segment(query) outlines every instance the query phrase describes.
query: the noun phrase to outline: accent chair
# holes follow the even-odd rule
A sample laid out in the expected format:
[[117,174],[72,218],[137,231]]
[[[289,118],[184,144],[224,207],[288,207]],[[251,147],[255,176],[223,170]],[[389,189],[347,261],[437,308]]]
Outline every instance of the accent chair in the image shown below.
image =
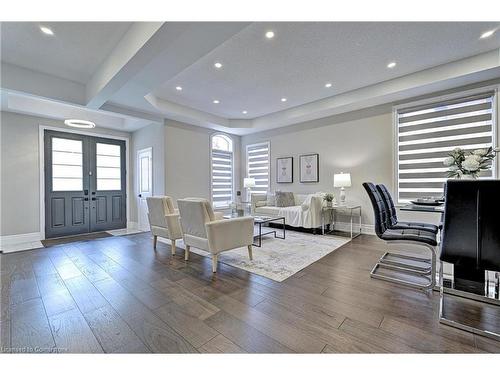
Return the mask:
[[200,198],[185,198],[177,201],[181,219],[181,226],[184,234],[185,252],[185,260],[189,259],[190,246],[212,253],[212,270],[215,274],[217,270],[218,254],[224,251],[246,246],[250,260],[252,260],[252,250],[254,223],[253,217],[243,217],[227,219],[223,219],[222,213],[214,212],[211,204],[208,200]]
[[156,250],[158,236],[170,239],[171,241],[171,254],[175,256],[176,246],[176,240],[181,239],[183,237],[180,223],[178,210],[174,208],[173,199],[168,196],[155,196],[146,198],[148,209],[148,216],[151,232],[153,236],[153,248]]

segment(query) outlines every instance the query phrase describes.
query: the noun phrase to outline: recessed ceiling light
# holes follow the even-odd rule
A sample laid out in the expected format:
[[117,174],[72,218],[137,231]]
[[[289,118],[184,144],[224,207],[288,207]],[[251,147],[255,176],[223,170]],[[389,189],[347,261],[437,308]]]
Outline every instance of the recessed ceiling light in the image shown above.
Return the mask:
[[281,98],[281,102],[286,102],[287,100],[287,98]]
[[178,91],[182,91],[182,87],[180,86],[176,86],[176,88],[174,88]]
[[275,35],[273,31],[267,31],[265,34],[266,38],[270,39],[274,38]]
[[244,111],[243,109],[242,114],[247,114],[248,113],[245,109]]
[[220,69],[222,66],[223,65],[219,62],[216,62],[214,65],[215,68]]
[[488,38],[488,37],[492,36],[495,32],[497,30],[491,30],[484,32],[480,37],[480,39]]
[[327,88],[331,88],[332,87],[332,83],[326,83],[325,86]]
[[96,126],[94,122],[89,121],[85,120],[73,119],[68,119],[64,121],[65,125],[78,128],[93,128]]
[[214,105],[215,104],[219,104],[221,102],[218,100],[213,100]]
[[391,62],[387,65],[388,66],[386,67],[391,69],[395,67],[396,66],[396,62]]
[[54,35],[54,32],[49,28],[44,26],[40,26],[40,30],[45,34],[50,35]]

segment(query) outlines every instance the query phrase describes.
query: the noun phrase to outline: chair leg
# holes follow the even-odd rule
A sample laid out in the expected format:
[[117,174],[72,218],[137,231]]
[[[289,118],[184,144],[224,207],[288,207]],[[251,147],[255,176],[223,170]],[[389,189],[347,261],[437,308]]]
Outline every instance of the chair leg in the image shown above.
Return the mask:
[[156,250],[157,244],[157,235],[154,235],[153,238],[153,246],[154,250]]
[[176,241],[177,240],[173,239],[171,241],[171,255],[175,255],[176,253]]
[[186,244],[185,247],[185,261],[188,261],[189,260],[189,256],[190,246]]
[[219,254],[212,254],[212,269],[213,273],[216,273],[217,271],[218,255]]
[[252,247],[252,245],[248,245],[248,253],[250,260],[253,260]]

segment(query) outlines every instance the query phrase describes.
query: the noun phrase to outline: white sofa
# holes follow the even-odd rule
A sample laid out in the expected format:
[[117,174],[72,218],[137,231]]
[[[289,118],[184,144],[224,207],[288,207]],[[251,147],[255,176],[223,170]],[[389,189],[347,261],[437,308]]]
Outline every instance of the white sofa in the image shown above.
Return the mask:
[[298,194],[294,193],[294,197],[295,205],[287,207],[279,207],[268,203],[268,195],[271,201],[275,200],[272,193],[264,194],[251,194],[251,195],[251,214],[274,217],[283,216],[285,219],[285,224],[290,226],[297,227],[310,228],[315,229],[321,227],[321,219],[323,199],[321,194]]

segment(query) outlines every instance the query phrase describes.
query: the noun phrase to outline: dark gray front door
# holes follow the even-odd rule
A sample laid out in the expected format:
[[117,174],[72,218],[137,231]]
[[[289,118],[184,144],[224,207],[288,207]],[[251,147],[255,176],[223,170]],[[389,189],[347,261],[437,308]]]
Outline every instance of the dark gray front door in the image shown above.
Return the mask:
[[45,131],[45,237],[49,238],[122,228],[126,228],[126,182],[125,159],[125,142],[111,139],[99,138],[64,132]]

